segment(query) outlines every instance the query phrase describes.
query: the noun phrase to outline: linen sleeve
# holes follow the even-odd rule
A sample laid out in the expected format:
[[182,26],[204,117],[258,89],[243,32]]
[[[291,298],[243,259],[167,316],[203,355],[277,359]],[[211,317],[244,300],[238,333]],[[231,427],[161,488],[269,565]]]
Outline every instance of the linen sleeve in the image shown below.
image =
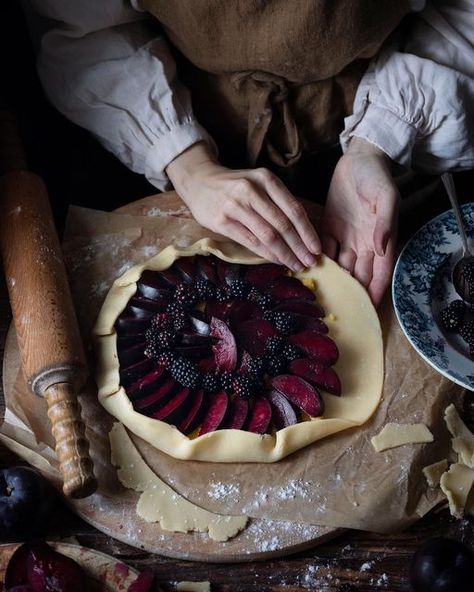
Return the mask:
[[352,136],[363,138],[382,149],[392,160],[408,168],[435,175],[448,170],[460,170],[474,167],[474,0],[438,0],[426,5],[423,11],[410,17],[414,21],[405,39],[389,46],[371,63],[359,86],[355,100],[353,114],[345,120],[345,126],[340,139],[345,151]]
[[37,17],[48,24],[39,44],[38,72],[48,98],[66,117],[93,133],[101,143],[133,171],[144,174],[151,183],[161,190],[167,188],[169,183],[165,171],[167,165],[179,154],[198,141],[206,141],[214,148],[212,140],[193,115],[189,92],[182,86],[177,78],[175,64],[166,41],[151,25],[146,14],[123,0],[108,0],[104,3],[93,0],[36,0],[30,4]]

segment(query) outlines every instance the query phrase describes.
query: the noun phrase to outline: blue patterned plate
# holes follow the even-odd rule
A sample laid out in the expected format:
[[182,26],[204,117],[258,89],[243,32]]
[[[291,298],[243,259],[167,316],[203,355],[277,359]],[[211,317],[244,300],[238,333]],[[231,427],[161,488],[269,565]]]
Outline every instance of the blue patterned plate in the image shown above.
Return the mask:
[[[449,210],[430,221],[413,236],[402,251],[396,264],[392,285],[392,294],[395,311],[401,328],[416,351],[432,366],[443,375],[467,389],[474,390],[474,361],[469,355],[469,348],[462,338],[457,335],[446,331],[439,322],[440,313],[449,302],[459,297],[452,286],[450,272],[455,261],[461,256],[462,250],[461,240],[457,228],[453,211]],[[471,246],[474,236],[474,202],[462,206],[463,217]]]

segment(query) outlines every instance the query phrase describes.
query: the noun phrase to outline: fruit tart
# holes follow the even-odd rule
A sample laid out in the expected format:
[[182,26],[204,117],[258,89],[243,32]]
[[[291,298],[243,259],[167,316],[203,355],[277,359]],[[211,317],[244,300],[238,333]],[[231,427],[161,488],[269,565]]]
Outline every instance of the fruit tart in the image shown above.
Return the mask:
[[114,282],[101,309],[94,331],[98,352],[97,379],[99,399],[104,408],[135,434],[157,448],[177,458],[221,462],[272,462],[326,436],[363,423],[372,415],[380,400],[383,381],[383,345],[378,317],[364,288],[334,262],[322,255],[315,267],[294,275],[285,267],[267,262],[234,243],[203,239],[186,248],[168,247],[151,259],[132,268]]

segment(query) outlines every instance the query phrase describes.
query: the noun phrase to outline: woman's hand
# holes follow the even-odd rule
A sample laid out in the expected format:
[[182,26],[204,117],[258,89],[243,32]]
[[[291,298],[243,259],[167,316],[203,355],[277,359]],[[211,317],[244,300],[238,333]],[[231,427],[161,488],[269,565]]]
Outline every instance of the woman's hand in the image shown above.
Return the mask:
[[339,161],[333,175],[326,203],[321,234],[324,252],[352,274],[367,288],[370,296],[375,305],[379,304],[390,281],[394,265],[397,221],[398,216],[399,194],[389,170],[389,159],[381,150],[364,140],[354,137],[351,141],[348,151]]
[[169,164],[166,171],[177,192],[189,208],[197,222],[213,231],[220,233],[243,245],[264,258],[287,266],[296,271],[315,263],[317,254],[321,253],[321,243],[303,207],[278,178],[266,169],[234,170],[221,166],[204,143],[196,143]]

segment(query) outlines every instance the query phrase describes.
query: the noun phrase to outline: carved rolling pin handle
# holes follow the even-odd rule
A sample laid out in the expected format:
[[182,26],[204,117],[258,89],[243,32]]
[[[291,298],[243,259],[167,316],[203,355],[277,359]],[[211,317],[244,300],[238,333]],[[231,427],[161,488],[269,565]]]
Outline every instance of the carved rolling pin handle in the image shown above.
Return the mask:
[[89,496],[97,486],[77,396],[86,379],[86,364],[61,251],[45,186],[39,177],[27,171],[8,172],[0,177],[0,244],[24,375],[32,392],[46,398],[60,467],[64,482],[63,491],[68,496],[76,498]]

